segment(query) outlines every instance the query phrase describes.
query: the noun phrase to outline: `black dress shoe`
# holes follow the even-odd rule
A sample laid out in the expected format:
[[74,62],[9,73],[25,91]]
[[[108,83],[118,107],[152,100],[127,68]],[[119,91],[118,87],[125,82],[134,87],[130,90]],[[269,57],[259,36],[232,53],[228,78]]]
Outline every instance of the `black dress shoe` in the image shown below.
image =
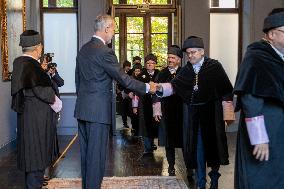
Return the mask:
[[210,188],[208,189],[218,189],[218,182],[216,183],[217,182],[213,183],[211,182]]
[[195,182],[194,177],[193,175],[188,175],[187,178],[189,183],[194,183]]
[[44,181],[49,181],[50,179],[50,177],[48,176],[44,176]]
[[45,180],[42,185],[43,186],[47,186],[48,184],[47,180],[46,182]]
[[157,147],[154,143],[152,146],[152,150],[157,150]]
[[168,168],[168,172],[169,176],[176,176],[175,172],[175,168]]

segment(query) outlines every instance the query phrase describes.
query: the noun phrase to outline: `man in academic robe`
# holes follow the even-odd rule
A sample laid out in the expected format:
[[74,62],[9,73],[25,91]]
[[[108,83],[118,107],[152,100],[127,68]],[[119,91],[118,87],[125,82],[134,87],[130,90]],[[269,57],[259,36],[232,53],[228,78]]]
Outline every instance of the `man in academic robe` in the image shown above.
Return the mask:
[[263,31],[266,35],[263,39],[248,46],[247,50],[237,76],[234,92],[238,97],[236,110],[241,110],[237,140],[235,167],[235,189],[257,189],[284,188],[284,152],[283,148],[284,144],[284,60],[284,8],[274,9],[264,20]]
[[225,165],[229,164],[228,157],[228,152],[227,141],[225,131],[225,122],[223,118],[223,113],[222,104],[230,104],[225,107],[231,107],[232,111],[232,86],[220,62],[204,56],[204,46],[203,41],[201,38],[194,36],[190,36],[185,41],[183,45],[183,50],[187,55],[189,61],[171,82],[162,84],[158,87],[163,96],[168,96],[174,93],[180,96],[187,105],[187,110],[184,114],[185,119],[183,131],[184,142],[183,147],[184,157],[187,168],[196,170],[197,184],[200,189],[205,189],[206,181],[206,165],[211,168],[209,175],[211,179],[210,189],[214,189],[218,188],[218,180],[220,176],[219,169],[220,165]]
[[107,46],[111,41],[115,33],[115,23],[114,18],[108,15],[99,15],[94,22],[94,34],[91,40],[82,46],[77,56],[75,75],[76,91],[77,96],[74,115],[78,122],[78,133],[80,142],[81,158],[82,189],[100,189],[104,174],[107,147],[108,143],[109,130],[112,123],[111,122],[113,116],[112,105],[113,93],[112,88],[113,80],[115,80],[125,87],[140,94],[144,94],[155,90],[155,84],[150,82],[150,84],[137,81],[126,74],[118,62],[115,52]]
[[[117,88],[119,92],[120,98],[120,111],[122,119],[123,125],[123,127],[128,128],[129,128],[127,121],[127,117],[130,116],[130,111],[132,110],[131,105],[131,100],[128,95],[128,94],[130,91],[122,86],[118,83]],[[126,60],[123,64],[123,68],[126,74],[130,71],[131,65],[131,63],[130,62]]]
[[134,58],[133,56],[132,63],[132,67],[128,72],[127,71],[128,75],[132,76],[133,75],[134,69],[135,67],[140,66],[142,67],[141,61],[141,57],[137,56],[135,56]]
[[41,67],[39,61],[42,52],[41,37],[39,33],[33,30],[25,30],[20,37],[20,46],[22,47],[23,55],[15,59],[13,63],[13,68],[11,85],[12,105],[12,109],[17,112],[17,159],[18,167],[20,170],[25,172],[25,188],[30,189],[41,189],[43,181],[44,171],[51,163],[54,160],[52,155],[54,144],[54,138],[56,134],[54,127],[53,113],[61,109],[60,100],[56,96],[51,84],[49,77]]
[[[158,130],[157,123],[154,119],[153,116],[152,101],[153,95],[151,94],[146,94],[144,95],[139,95],[138,109],[139,115],[139,135],[143,137],[144,149],[143,155],[149,155],[153,153],[154,152],[152,151],[157,149],[157,147],[154,143],[154,138],[156,138],[158,134]],[[153,82],[159,71],[155,68],[155,67],[157,63],[157,58],[154,54],[150,54],[145,57],[144,61],[145,63],[145,67],[137,78],[137,80],[141,81],[145,83]]]
[[[175,176],[175,167],[174,169],[175,161],[175,148],[182,148],[183,140],[182,141],[183,113],[183,103],[181,97],[175,94],[164,98],[160,98],[154,97],[153,102],[153,115],[156,121],[159,122],[159,130],[158,134],[159,138],[159,146],[165,146],[167,160],[169,165],[168,172],[169,176]],[[174,79],[181,69],[180,64],[183,57],[183,53],[181,49],[175,45],[171,45],[168,50],[168,56],[167,60],[168,62],[168,66],[159,72],[158,76],[156,77],[155,82],[160,83],[165,83],[169,82]]]

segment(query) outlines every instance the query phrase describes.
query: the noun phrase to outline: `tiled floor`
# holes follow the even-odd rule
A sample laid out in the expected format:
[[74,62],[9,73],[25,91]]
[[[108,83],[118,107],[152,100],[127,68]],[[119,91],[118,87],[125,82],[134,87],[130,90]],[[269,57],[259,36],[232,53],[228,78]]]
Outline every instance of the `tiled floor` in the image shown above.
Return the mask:
[[[158,148],[154,153],[154,155],[149,157],[138,160],[143,151],[142,141],[129,135],[129,130],[120,128],[117,131],[116,136],[111,137],[108,150],[108,157],[105,175],[108,176],[146,176],[150,175],[155,176],[167,176],[167,161],[166,161],[164,148]],[[7,155],[0,159],[0,189],[23,189],[24,175],[16,169],[16,152]],[[51,176],[59,178],[76,178],[80,177],[80,153],[78,139],[68,151],[64,159],[62,159],[56,167],[51,172]],[[230,133],[227,133],[230,157],[230,165],[222,167],[220,171],[222,175],[220,178],[219,189],[233,189],[234,160],[236,135],[235,131]],[[191,188],[196,188],[196,186],[188,183],[186,177],[186,171],[181,150],[177,148],[176,159],[176,174],[178,178],[184,179],[185,183]],[[61,151],[62,151],[72,138],[72,136],[59,136]]]

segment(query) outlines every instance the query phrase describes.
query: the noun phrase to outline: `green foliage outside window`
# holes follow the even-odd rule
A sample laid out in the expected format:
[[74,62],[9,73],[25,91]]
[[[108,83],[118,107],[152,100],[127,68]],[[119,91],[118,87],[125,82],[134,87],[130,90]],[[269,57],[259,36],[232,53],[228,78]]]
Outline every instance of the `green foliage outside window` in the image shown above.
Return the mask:
[[167,58],[168,38],[168,17],[151,17],[151,35],[152,53],[153,53],[157,56],[158,60],[158,66],[161,67],[166,66],[167,62]]
[[[70,8],[74,7],[74,0],[56,0],[56,7],[63,8]],[[48,1],[50,0],[43,0],[43,7],[49,7],[48,5]]]
[[48,7],[48,0],[43,0],[43,7]]
[[127,4],[142,4],[143,2],[143,0],[127,0]]
[[143,26],[143,17],[127,17],[127,60],[131,61],[134,56],[140,56],[143,60],[144,54],[144,36],[143,31],[144,33]]
[[151,4],[168,4],[168,0],[151,0]]
[[74,7],[74,3],[73,0],[57,0],[57,7]]
[[128,34],[127,37],[127,60],[132,61],[132,60],[134,56],[138,56],[142,58],[142,62],[143,62],[144,54],[144,43],[143,34]]
[[127,17],[127,33],[143,33],[143,18],[141,17]]
[[153,34],[151,35],[152,53],[155,54],[157,57],[157,63],[158,67],[163,67],[167,65],[167,54],[168,42],[168,38],[167,34]]
[[151,33],[168,33],[168,17],[151,17]]

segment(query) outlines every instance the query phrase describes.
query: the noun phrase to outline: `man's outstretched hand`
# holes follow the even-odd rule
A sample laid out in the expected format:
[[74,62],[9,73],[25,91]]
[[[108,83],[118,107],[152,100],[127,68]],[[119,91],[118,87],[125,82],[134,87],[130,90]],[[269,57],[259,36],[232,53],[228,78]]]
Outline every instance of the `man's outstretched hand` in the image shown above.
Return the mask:
[[158,84],[151,81],[150,83],[149,81],[150,88],[149,93],[154,94],[155,94],[157,90],[157,86]]

